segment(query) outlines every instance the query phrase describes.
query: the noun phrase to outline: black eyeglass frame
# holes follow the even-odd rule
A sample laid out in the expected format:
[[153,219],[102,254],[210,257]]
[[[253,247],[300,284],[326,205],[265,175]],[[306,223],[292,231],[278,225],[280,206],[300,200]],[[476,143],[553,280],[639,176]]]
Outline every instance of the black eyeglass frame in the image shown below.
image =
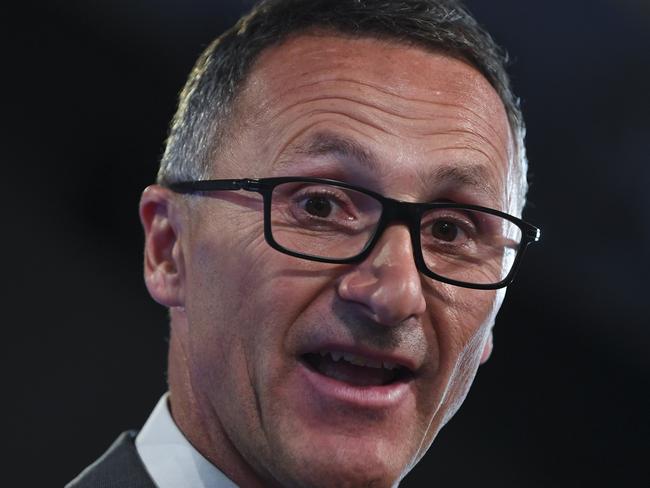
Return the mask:
[[[245,190],[262,194],[264,206],[264,235],[267,242],[271,247],[285,254],[304,259],[331,264],[352,264],[361,262],[367,258],[387,227],[395,221],[405,223],[409,229],[416,267],[424,275],[439,281],[453,285],[467,288],[488,290],[501,288],[509,285],[513,280],[527,247],[532,243],[539,241],[541,234],[540,229],[516,217],[494,209],[475,205],[446,202],[418,203],[401,201],[389,198],[367,189],[332,179],[302,177],[274,177],[257,179],[226,179],[187,181],[168,184],[168,188],[177,193],[188,194],[200,192]],[[373,197],[382,204],[382,212],[373,235],[360,253],[352,257],[339,259],[327,258],[296,252],[282,246],[275,241],[271,227],[271,203],[273,190],[278,185],[293,182],[327,184],[349,189]],[[420,233],[421,216],[424,212],[433,209],[455,209],[480,211],[503,218],[517,225],[522,231],[521,242],[508,275],[498,283],[490,284],[480,284],[468,283],[440,276],[429,269],[426,264],[422,252]]]

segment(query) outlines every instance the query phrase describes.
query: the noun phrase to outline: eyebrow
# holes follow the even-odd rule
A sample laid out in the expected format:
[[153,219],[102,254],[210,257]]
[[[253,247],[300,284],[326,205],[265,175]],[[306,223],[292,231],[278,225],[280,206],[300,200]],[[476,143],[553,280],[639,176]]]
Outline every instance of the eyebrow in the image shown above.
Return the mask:
[[450,183],[455,186],[460,187],[471,187],[485,194],[495,202],[500,202],[501,198],[493,185],[489,183],[490,179],[490,175],[487,169],[483,166],[476,164],[467,164],[453,165],[450,164],[437,168],[433,173],[426,181],[431,185],[439,185],[442,183]]
[[352,139],[347,138],[343,136],[329,132],[318,132],[311,137],[308,141],[290,148],[289,153],[293,155],[302,156],[337,156],[342,159],[352,160],[375,172],[381,169],[374,154]]

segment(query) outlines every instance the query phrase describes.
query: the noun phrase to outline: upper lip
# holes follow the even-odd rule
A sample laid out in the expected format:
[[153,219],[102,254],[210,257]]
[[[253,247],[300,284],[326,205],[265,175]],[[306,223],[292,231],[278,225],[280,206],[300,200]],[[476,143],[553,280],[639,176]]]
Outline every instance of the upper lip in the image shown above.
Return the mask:
[[320,344],[307,348],[298,353],[300,357],[306,354],[315,354],[323,352],[337,352],[351,354],[365,358],[374,361],[385,363],[392,363],[409,370],[409,372],[414,373],[418,370],[419,366],[418,362],[413,358],[395,351],[389,351],[376,349],[361,345],[346,344],[334,342]]

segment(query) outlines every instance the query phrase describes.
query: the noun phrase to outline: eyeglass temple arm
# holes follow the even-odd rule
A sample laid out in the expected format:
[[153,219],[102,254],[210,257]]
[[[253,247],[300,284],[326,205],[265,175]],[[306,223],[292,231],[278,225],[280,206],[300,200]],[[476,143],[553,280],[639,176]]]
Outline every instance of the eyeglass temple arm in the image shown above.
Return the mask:
[[239,190],[243,189],[251,191],[258,191],[261,185],[259,180],[251,179],[225,179],[221,180],[210,180],[188,181],[172,183],[167,186],[174,191],[180,193],[188,193],[206,191]]

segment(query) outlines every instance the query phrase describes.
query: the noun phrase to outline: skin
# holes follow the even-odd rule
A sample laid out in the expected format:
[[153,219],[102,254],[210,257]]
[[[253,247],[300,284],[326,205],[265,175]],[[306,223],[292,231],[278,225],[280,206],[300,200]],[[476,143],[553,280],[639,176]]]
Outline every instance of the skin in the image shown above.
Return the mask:
[[[408,230],[399,222],[388,228],[367,260],[357,265],[332,265],[297,259],[272,250],[263,239],[261,201],[256,193],[225,192],[187,200],[157,185],[143,192],[140,212],[146,235],[145,278],[152,297],[171,310],[169,378],[172,416],[191,443],[240,486],[394,486],[424,454],[437,434],[462,403],[481,362],[486,361],[492,348],[491,329],[505,292],[474,290],[450,286],[419,275],[415,267]],[[460,59],[391,42],[318,34],[297,36],[261,54],[240,95],[232,135],[215,161],[213,178],[248,178],[292,175],[327,177],[347,181],[401,200],[418,202],[448,200],[505,209],[512,144],[505,111],[497,94],[479,72]],[[300,381],[298,355],[308,347],[323,340],[343,341],[408,358],[417,369],[404,400],[392,409],[357,408],[311,394]],[[331,134],[355,141],[373,158],[372,166],[347,153],[305,154],[316,134]],[[461,168],[481,178],[457,177],[448,168]]]

